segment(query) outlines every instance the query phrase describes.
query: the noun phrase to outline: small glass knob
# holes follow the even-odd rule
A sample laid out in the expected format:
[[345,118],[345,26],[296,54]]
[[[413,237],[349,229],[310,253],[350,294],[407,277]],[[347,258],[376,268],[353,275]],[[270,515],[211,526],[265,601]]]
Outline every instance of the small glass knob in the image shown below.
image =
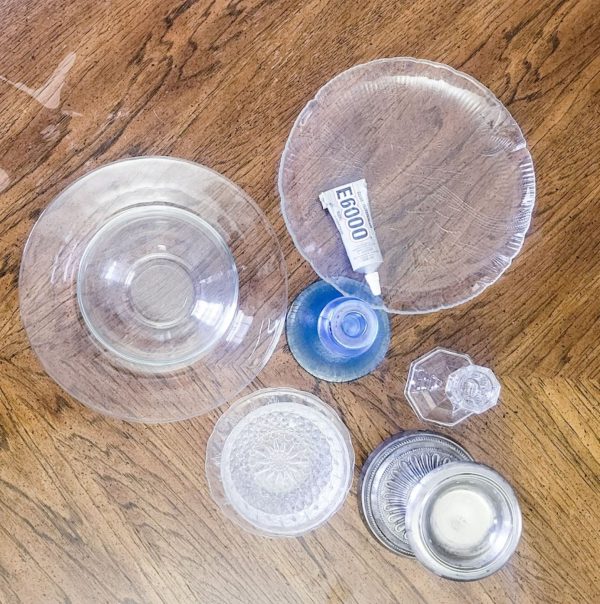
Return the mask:
[[497,403],[500,392],[500,385],[493,372],[488,368],[470,364],[451,373],[447,380],[445,388],[446,394],[455,407],[465,409],[478,414],[488,410]]
[[318,331],[321,342],[330,352],[348,357],[354,357],[362,354],[371,348],[377,337],[379,330],[379,324],[377,315],[373,309],[362,300],[352,297],[340,296],[327,304],[321,312],[318,322]]

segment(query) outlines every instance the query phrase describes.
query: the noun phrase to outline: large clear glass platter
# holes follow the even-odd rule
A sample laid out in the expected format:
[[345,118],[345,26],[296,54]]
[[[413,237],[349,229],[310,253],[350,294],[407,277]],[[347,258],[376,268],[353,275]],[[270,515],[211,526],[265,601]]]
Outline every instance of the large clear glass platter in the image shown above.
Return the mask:
[[163,157],[133,158],[110,164],[87,174],[59,194],[36,222],[27,242],[22,261],[19,286],[22,319],[33,348],[49,375],[74,397],[98,411],[118,418],[149,422],[175,421],[201,414],[234,397],[258,374],[273,352],[283,327],[287,302],[286,267],[276,236],[258,206],[236,185],[210,169],[188,161]]
[[318,200],[319,193],[362,178],[366,179],[373,221],[384,259],[379,269],[382,297],[366,297],[373,306],[395,313],[420,313],[451,307],[473,298],[498,279],[521,249],[530,221],[535,199],[535,180],[532,160],[521,130],[506,108],[488,89],[468,75],[441,64],[408,58],[376,60],[347,70],[323,86],[296,119],[280,163],[279,186],[283,216],[295,245],[319,275],[345,294],[347,280],[364,281],[364,275],[353,271],[333,221]]

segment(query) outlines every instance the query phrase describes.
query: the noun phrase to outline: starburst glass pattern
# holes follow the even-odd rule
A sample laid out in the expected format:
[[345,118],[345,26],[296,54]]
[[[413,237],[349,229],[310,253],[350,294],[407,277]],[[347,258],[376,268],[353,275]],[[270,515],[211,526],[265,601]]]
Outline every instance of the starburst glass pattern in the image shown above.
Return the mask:
[[388,525],[405,540],[405,524],[406,504],[411,490],[418,481],[432,470],[453,460],[451,457],[434,453],[425,453],[411,457],[407,460],[401,460],[389,466],[385,476],[382,493],[383,509]]
[[240,497],[261,511],[272,514],[290,514],[307,508],[315,502],[327,484],[332,471],[332,457],[329,443],[313,422],[296,413],[275,411],[252,420],[238,436],[233,447],[230,463],[231,476]]
[[316,397],[304,392],[281,388],[260,391],[233,404],[217,423],[208,443],[207,456],[207,475],[212,496],[224,512],[234,521],[250,531],[271,535],[297,536],[315,528],[333,515],[342,504],[350,487],[353,472],[354,456],[348,431],[335,412]]

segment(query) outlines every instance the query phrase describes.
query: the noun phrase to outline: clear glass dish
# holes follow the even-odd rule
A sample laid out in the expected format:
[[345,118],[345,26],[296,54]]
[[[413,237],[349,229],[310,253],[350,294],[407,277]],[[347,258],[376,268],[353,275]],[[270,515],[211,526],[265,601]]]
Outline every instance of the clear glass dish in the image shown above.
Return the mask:
[[501,276],[521,248],[529,225],[535,199],[535,176],[531,157],[518,124],[492,92],[468,75],[441,64],[409,58],[380,59],[344,71],[322,87],[297,118],[286,145],[280,164],[279,179],[282,212],[295,245],[320,276],[348,296],[345,285],[350,280],[364,282],[364,274],[353,271],[334,222],[319,203],[319,193],[362,178],[366,179],[372,217],[384,260],[378,270],[382,289],[382,297],[373,297],[365,287],[365,299],[375,307],[394,313],[421,313],[452,307],[473,298]]
[[354,464],[354,455],[349,432],[334,410],[312,394],[287,388],[272,388],[258,391],[234,403],[219,419],[208,441],[206,459],[206,471],[211,495],[224,514],[241,527],[251,532],[272,537],[296,537],[313,530],[327,521],[342,505],[351,486]]
[[64,190],[42,214],[29,235],[22,260],[19,287],[22,319],[32,346],[47,372],[70,394],[95,410],[124,419],[149,422],[177,421],[203,413],[235,396],[257,375],[272,354],[283,328],[287,301],[285,263],[274,232],[255,203],[231,181],[204,166],[175,158],[147,157],[119,161],[90,172]]
[[452,462],[430,470],[411,490],[406,507],[405,521],[407,538],[416,557],[424,566],[440,576],[455,580],[467,581],[478,580],[493,574],[505,565],[517,548],[522,533],[522,515],[515,492],[505,479],[494,470],[482,464],[471,462]]

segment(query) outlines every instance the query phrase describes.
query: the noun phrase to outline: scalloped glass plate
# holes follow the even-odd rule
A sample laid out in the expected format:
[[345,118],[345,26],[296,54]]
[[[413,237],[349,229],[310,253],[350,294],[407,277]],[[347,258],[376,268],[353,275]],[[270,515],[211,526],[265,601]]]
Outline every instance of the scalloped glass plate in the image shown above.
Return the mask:
[[384,259],[379,271],[382,289],[381,298],[365,297],[373,306],[395,313],[422,313],[455,306],[473,298],[501,276],[521,248],[530,222],[535,199],[535,176],[531,157],[519,126],[499,100],[478,81],[443,64],[409,58],[380,59],[348,69],[322,87],[297,118],[280,161],[279,182],[282,212],[295,245],[320,276],[346,295],[345,279],[363,281],[365,276],[352,270],[333,220],[322,208],[318,198],[319,193],[362,178],[366,179],[373,221]]
[[24,250],[19,283],[21,316],[30,341],[48,374],[73,396],[98,412],[123,419],[148,422],[176,421],[202,414],[234,397],[258,374],[273,352],[283,328],[287,301],[286,266],[274,231],[256,204],[237,186],[209,168],[187,161],[164,157],[144,157],[115,162],[88,173],[61,192],[35,223]]

